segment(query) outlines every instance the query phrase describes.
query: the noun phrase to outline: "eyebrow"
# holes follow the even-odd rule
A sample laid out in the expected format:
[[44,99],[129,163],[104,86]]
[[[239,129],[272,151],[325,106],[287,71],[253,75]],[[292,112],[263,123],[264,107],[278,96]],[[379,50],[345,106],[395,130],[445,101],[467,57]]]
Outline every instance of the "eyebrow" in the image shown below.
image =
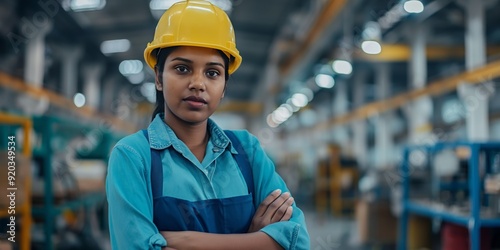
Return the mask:
[[[193,63],[193,61],[185,58],[179,57],[175,57],[177,58],[174,58],[170,61],[180,61],[191,64]],[[209,62],[205,65],[214,66],[222,66],[220,67],[224,68],[224,65],[222,63],[216,62]]]

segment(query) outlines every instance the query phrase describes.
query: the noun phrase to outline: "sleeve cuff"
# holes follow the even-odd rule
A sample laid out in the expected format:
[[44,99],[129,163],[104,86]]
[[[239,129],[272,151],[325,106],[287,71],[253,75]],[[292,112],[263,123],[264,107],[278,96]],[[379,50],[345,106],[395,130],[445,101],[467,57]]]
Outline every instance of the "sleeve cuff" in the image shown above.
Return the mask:
[[160,249],[167,246],[167,242],[165,238],[160,233],[156,233],[158,234],[154,234],[149,240],[149,244],[150,248],[151,249],[155,250]]
[[268,235],[285,249],[295,249],[297,242],[298,234],[300,229],[300,225],[296,223],[287,221],[289,222],[279,222],[271,224],[265,227],[260,230]]

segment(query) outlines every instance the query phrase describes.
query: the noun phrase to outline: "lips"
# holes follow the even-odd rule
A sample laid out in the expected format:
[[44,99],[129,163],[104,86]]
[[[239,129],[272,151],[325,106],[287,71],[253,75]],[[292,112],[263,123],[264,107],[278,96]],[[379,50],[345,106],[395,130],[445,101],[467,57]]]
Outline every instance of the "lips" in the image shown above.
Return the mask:
[[191,96],[187,97],[183,99],[184,101],[195,102],[206,104],[207,104],[207,102],[204,98],[195,96]]

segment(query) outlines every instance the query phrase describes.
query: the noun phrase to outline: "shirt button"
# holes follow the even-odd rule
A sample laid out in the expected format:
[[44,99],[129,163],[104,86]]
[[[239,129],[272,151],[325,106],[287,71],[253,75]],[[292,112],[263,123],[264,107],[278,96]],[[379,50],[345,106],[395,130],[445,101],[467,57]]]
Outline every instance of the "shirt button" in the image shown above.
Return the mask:
[[219,152],[220,150],[220,148],[216,147],[214,147],[213,150],[213,152]]

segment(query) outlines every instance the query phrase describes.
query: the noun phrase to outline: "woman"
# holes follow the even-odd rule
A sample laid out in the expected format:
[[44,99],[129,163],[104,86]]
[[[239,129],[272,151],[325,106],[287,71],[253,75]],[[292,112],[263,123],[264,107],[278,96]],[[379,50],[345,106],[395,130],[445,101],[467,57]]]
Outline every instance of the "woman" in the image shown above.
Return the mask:
[[224,95],[228,78],[240,65],[241,58],[236,48],[233,27],[225,12],[206,1],[188,1],[175,4],[160,18],[153,41],[145,49],[145,60],[156,73],[157,104],[152,121],[147,130],[140,131],[121,140],[114,148],[110,157],[106,186],[109,208],[110,235],[113,249],[309,249],[309,239],[303,214],[296,206],[283,180],[275,171],[272,161],[266,156],[257,139],[246,131],[223,131],[209,117],[213,114]]

